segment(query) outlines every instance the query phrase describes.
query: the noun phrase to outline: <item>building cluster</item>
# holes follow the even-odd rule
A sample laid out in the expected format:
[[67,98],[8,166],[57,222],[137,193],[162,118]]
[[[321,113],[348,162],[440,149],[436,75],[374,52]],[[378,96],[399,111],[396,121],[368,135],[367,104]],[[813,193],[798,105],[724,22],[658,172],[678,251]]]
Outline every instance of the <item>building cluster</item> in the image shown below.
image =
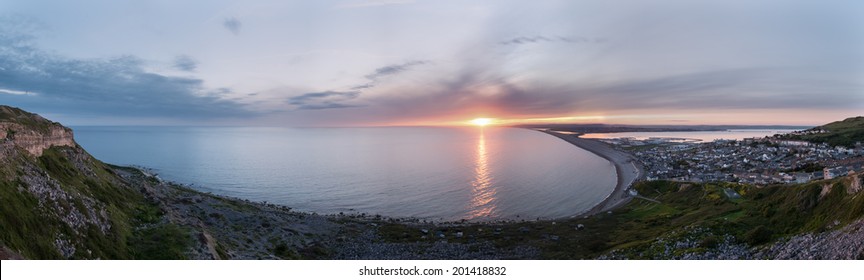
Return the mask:
[[620,148],[626,149],[640,160],[645,168],[647,180],[668,180],[698,182],[735,182],[755,184],[805,183],[814,180],[829,179],[854,173],[864,174],[864,146],[860,143],[853,148],[841,147],[831,147],[825,144],[813,144],[801,141],[793,141],[762,138],[751,138],[738,141],[732,140],[719,140],[704,143],[682,139],[660,138],[650,138],[646,140],[639,140],[632,138],[617,138],[604,140]]

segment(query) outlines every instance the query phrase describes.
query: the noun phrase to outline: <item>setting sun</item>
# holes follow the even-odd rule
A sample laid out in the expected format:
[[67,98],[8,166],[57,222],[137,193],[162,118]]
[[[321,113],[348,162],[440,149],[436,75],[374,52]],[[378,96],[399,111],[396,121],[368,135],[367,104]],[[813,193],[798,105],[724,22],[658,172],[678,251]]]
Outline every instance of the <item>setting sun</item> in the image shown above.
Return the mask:
[[489,118],[477,118],[472,120],[471,119],[470,123],[477,126],[486,126],[492,123],[493,121],[493,119]]

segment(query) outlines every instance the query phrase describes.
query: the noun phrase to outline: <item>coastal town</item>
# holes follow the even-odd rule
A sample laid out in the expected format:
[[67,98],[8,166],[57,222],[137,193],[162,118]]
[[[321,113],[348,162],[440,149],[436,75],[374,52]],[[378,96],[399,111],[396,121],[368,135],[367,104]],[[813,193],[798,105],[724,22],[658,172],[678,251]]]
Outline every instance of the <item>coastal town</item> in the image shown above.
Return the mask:
[[644,177],[648,181],[659,180],[698,182],[734,182],[759,185],[776,184],[802,183],[848,175],[857,176],[864,172],[864,145],[859,142],[854,147],[830,146],[824,143],[816,144],[810,142],[785,140],[776,137],[750,138],[739,140],[716,140],[709,142],[702,142],[697,139],[671,138],[661,138],[657,137],[642,139],[629,137],[623,138],[600,139],[617,148],[632,153],[643,165],[646,173]]

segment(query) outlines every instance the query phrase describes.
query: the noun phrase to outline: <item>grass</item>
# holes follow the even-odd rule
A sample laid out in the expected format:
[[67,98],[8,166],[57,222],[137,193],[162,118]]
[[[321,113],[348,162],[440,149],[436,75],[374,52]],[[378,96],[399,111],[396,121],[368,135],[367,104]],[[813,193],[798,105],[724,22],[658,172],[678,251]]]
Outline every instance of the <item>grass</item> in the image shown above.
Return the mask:
[[634,206],[634,211],[631,211],[621,214],[620,218],[626,220],[641,221],[645,219],[650,219],[658,217],[666,217],[680,214],[682,212],[677,209],[666,204],[659,203],[639,203]]
[[167,223],[137,231],[131,238],[131,256],[136,259],[164,260],[181,259],[186,259],[186,251],[191,245],[193,241],[190,235],[190,229],[171,223]]
[[816,128],[828,131],[824,133],[805,135],[785,135],[780,137],[785,139],[796,140],[801,140],[818,143],[827,143],[831,146],[841,146],[852,147],[858,142],[862,141],[864,138],[864,117],[859,116],[857,117],[848,118],[842,121],[833,122]]
[[[753,245],[760,244],[782,237],[807,232],[825,230],[829,224],[835,221],[845,224],[864,217],[864,194],[848,195],[845,190],[846,186],[840,179],[795,186],[772,186],[761,188],[751,186],[728,184],[718,186],[707,184],[695,185],[684,190],[680,189],[680,183],[667,182],[643,183],[636,187],[641,188],[640,192],[658,190],[663,193],[657,198],[669,207],[676,209],[681,215],[670,214],[670,210],[659,211],[654,207],[647,207],[638,203],[623,208],[618,216],[621,223],[632,223],[629,228],[647,232],[640,237],[644,240],[661,237],[667,232],[698,227],[705,228],[712,232],[732,235]],[[622,227],[609,230],[609,234],[622,245],[639,244],[634,231]],[[723,187],[732,187],[743,194],[742,198],[735,200],[718,199],[713,195],[721,191]],[[824,197],[818,197],[823,184],[833,184],[833,189]],[[675,190],[675,185],[679,186],[679,190]]]
[[[63,258],[54,245],[58,238],[67,239],[75,249],[72,259],[180,259],[185,258],[187,249],[192,241],[189,229],[166,222],[163,211],[153,202],[148,200],[134,188],[124,185],[109,166],[94,159],[78,147],[53,147],[45,150],[39,158],[34,159],[21,155],[16,158],[10,158],[0,171],[6,179],[0,181],[0,242],[27,258],[38,259],[54,259]],[[29,192],[22,189],[28,186],[19,179],[26,174],[21,171],[24,165],[33,165],[47,174],[28,175],[56,180],[62,190],[68,197],[43,204]],[[94,224],[88,223],[82,228],[73,228],[59,218],[71,211],[76,211],[89,218],[103,219],[100,209],[104,209],[109,227],[106,232]],[[97,217],[90,217],[90,207],[95,207]],[[55,202],[61,208],[53,208]],[[73,158],[81,159],[76,163]]]
[[0,122],[9,122],[16,123],[28,128],[43,132],[47,132],[52,127],[57,127],[60,125],[56,123],[43,118],[36,117],[37,115],[24,111],[18,108],[2,105],[0,105]]
[[[431,243],[443,239],[433,236],[438,231],[445,233],[447,242],[488,241],[503,249],[529,244],[541,249],[541,257],[549,259],[590,259],[614,249],[623,251],[631,258],[646,258],[662,253],[656,242],[659,238],[690,238],[699,241],[697,247],[674,253],[678,255],[693,251],[704,251],[716,247],[722,236],[728,234],[743,242],[756,245],[800,233],[825,230],[836,221],[842,225],[864,217],[864,193],[850,195],[846,193],[846,185],[843,178],[800,185],[759,187],[729,183],[709,184],[680,183],[664,181],[640,182],[635,187],[640,193],[660,200],[661,204],[637,199],[610,214],[604,213],[588,218],[533,222],[484,224],[410,226],[396,223],[387,223],[379,227],[379,233],[386,241]],[[734,189],[743,196],[739,199],[731,200],[722,194],[724,188]],[[826,196],[819,198],[823,184],[832,184],[833,188]],[[455,238],[452,233],[463,231],[465,238]],[[584,224],[585,230],[576,230],[577,224]],[[427,229],[430,233],[424,235],[419,229]]]
[[18,187],[24,185],[19,181],[12,181],[2,180],[0,184],[0,239],[7,247],[17,250],[25,256],[38,256],[43,259],[57,259],[62,257],[59,252],[55,249],[53,236],[59,231],[54,225],[61,222],[55,217],[47,216],[41,211],[33,211],[39,208],[39,202],[34,196],[27,192],[18,191]]

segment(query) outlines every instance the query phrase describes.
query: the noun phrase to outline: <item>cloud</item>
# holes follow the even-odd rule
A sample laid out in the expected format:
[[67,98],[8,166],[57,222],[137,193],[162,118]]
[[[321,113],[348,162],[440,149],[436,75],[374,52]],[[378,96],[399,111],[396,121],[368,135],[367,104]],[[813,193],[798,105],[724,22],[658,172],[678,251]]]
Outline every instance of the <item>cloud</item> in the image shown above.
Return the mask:
[[226,18],[224,19],[222,24],[224,28],[225,28],[231,32],[235,35],[239,35],[240,30],[242,26],[242,24],[239,20],[234,17],[229,17],[231,18]]
[[[34,95],[36,94],[28,91],[24,91],[12,90],[0,88],[0,94],[20,95]],[[1,69],[0,69],[1,72],[3,70]]]
[[376,69],[371,73],[364,76],[370,82],[363,84],[354,86],[349,89],[353,90],[364,90],[373,88],[376,86],[380,79],[389,76],[393,76],[404,72],[409,70],[415,66],[430,63],[427,61],[414,60],[400,64],[394,64],[381,67]]
[[410,4],[415,2],[412,0],[361,0],[359,1],[348,1],[341,4],[337,5],[338,8],[363,8],[394,5]]
[[584,107],[582,97],[573,94],[571,87],[560,85],[524,85],[511,81],[511,78],[488,72],[474,72],[466,71],[452,77],[440,81],[423,90],[423,94],[417,95],[385,95],[373,101],[377,104],[386,109],[382,110],[392,116],[427,118],[447,114],[459,116],[467,114],[477,114],[519,116],[559,114],[569,113],[577,108]]
[[39,50],[30,40],[22,40],[20,36],[9,36],[10,30],[0,29],[0,78],[0,88],[7,92],[35,92],[39,94],[21,95],[0,94],[0,103],[8,103],[59,113],[90,115],[105,115],[115,117],[173,117],[194,119],[251,116],[256,114],[246,110],[240,104],[221,99],[231,89],[206,89],[200,79],[162,75],[147,71],[144,62],[135,56],[125,56],[103,59],[74,59]]
[[388,65],[383,67],[378,68],[372,73],[365,76],[365,78],[369,79],[374,81],[386,76],[394,75],[408,70],[413,67],[418,65],[422,65],[428,63],[428,61],[418,61],[410,61],[405,63],[399,64]]
[[355,91],[340,92],[336,91],[326,91],[324,92],[317,92],[307,93],[297,96],[292,97],[287,100],[287,103],[291,105],[295,105],[297,109],[304,110],[335,109],[340,108],[359,107],[359,105],[345,104],[344,102],[358,98],[361,92]]
[[[712,110],[716,112],[788,110],[838,110],[853,111],[864,103],[862,72],[860,18],[837,15],[832,7],[788,9],[782,6],[743,6],[733,4],[722,9],[691,4],[673,10],[663,6],[647,9],[632,7],[633,14],[619,13],[625,19],[594,26],[596,30],[615,38],[578,36],[521,36],[495,42],[502,45],[544,44],[541,52],[521,52],[502,47],[497,51],[464,49],[455,54],[448,69],[439,69],[420,85],[407,85],[382,89],[371,102],[380,112],[375,115],[382,119],[394,118],[433,119],[437,116],[476,114],[515,116],[548,116],[602,112],[653,112],[659,114],[692,110]],[[489,38],[501,38],[509,30],[491,30]],[[592,44],[591,48],[574,49],[568,44]],[[580,34],[582,28],[574,28],[569,34]],[[807,21],[799,20],[802,15],[810,15]],[[755,9],[745,14],[739,12],[746,9]]]
[[[660,109],[685,109],[692,108],[715,109],[751,109],[832,108],[854,108],[864,104],[864,96],[848,94],[862,90],[864,86],[861,81],[855,82],[852,74],[832,71],[822,72],[807,68],[795,67],[759,67],[753,68],[714,70],[701,71],[676,75],[669,75],[647,79],[634,79],[614,82],[599,86],[579,88],[576,93],[581,94],[594,106],[623,109],[653,108]],[[843,98],[824,98],[825,96],[841,97]]]
[[351,87],[352,90],[360,90],[373,88],[376,85],[373,83],[368,83],[364,84]]
[[571,43],[594,44],[602,43],[606,43],[609,41],[607,38],[599,37],[591,37],[571,36],[567,37],[559,36],[520,36],[507,40],[499,42],[499,44],[504,45],[533,44],[532,43],[556,42]]
[[197,68],[197,61],[192,58],[192,57],[185,55],[181,55],[174,58],[173,65],[172,65],[175,69],[183,71],[192,72]]
[[[510,76],[492,71],[465,71],[422,90],[423,94],[411,95],[383,94],[372,102],[378,106],[380,118],[434,118],[443,114],[462,116],[471,114],[502,115],[513,117],[554,116],[595,112],[652,110],[656,112],[684,110],[724,110],[820,109],[843,109],[860,108],[864,101],[864,96],[848,94],[859,91],[863,88],[861,83],[845,82],[834,73],[825,73],[818,75],[806,69],[790,68],[755,68],[751,69],[734,69],[699,72],[640,79],[625,78],[601,83],[556,82],[538,83],[523,83],[515,76]],[[840,98],[822,98],[825,96],[844,97]],[[394,92],[405,91],[399,87]]]
[[296,109],[306,110],[311,109],[315,110],[320,109],[334,109],[356,107],[361,107],[357,105],[346,104],[343,102],[360,97],[361,91],[374,88],[381,79],[388,76],[393,76],[409,70],[415,66],[428,63],[428,61],[413,60],[405,63],[388,65],[376,69],[371,73],[364,76],[370,82],[350,87],[351,91],[331,91],[307,93],[299,96],[292,97],[288,99],[288,104],[297,106]]
[[[84,112],[114,112],[118,114],[179,114],[184,106],[200,111],[193,115],[214,116],[243,114],[245,109],[279,111],[279,122],[314,126],[322,121],[381,123],[420,119],[441,119],[497,111],[499,116],[555,116],[597,112],[613,114],[662,113],[711,109],[717,112],[806,109],[860,111],[864,102],[864,62],[861,4],[799,1],[746,3],[734,1],[663,1],[630,2],[626,5],[577,1],[553,1],[501,3],[423,3],[423,9],[389,7],[333,11],[333,3],[304,4],[304,9],[260,11],[260,5],[238,6],[236,18],[221,15],[210,21],[212,30],[239,35],[247,16],[263,12],[254,28],[285,36],[261,37],[259,44],[230,45],[233,36],[211,38],[197,31],[211,46],[206,53],[228,58],[219,63],[222,70],[236,69],[236,73],[201,71],[195,63],[168,62],[183,71],[198,71],[196,77],[181,77],[147,72],[146,58],[72,59],[37,50],[27,42],[33,31],[4,36],[0,44],[0,89],[22,92],[36,92],[36,96],[0,93],[0,102],[26,102]],[[146,38],[150,31],[129,30],[131,42],[110,42],[110,47],[81,51],[86,40],[63,46],[66,35],[50,40],[59,52],[97,54],[132,48],[160,56],[178,54],[172,44],[159,44],[170,37]],[[406,1],[338,1],[350,8],[400,4]],[[209,84],[233,84],[244,88],[243,94],[206,88]],[[8,21],[0,29],[23,30]],[[84,28],[67,29],[73,37]],[[187,54],[194,58],[203,58],[195,51]],[[284,26],[305,26],[285,31]],[[357,107],[349,110],[314,110]],[[433,61],[415,60],[420,55]],[[39,17],[62,19],[45,14]]]

